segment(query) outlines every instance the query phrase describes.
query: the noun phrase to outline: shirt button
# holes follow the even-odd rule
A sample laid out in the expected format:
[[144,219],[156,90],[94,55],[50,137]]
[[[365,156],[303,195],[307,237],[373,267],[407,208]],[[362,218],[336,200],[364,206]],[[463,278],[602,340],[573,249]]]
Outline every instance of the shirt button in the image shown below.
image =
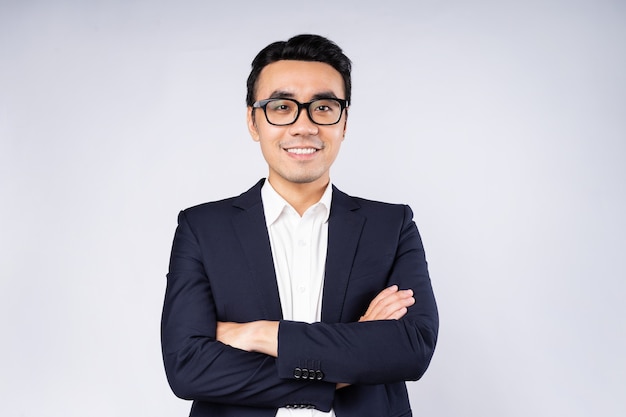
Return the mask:
[[306,292],[306,286],[300,285],[297,289],[299,293],[303,293]]

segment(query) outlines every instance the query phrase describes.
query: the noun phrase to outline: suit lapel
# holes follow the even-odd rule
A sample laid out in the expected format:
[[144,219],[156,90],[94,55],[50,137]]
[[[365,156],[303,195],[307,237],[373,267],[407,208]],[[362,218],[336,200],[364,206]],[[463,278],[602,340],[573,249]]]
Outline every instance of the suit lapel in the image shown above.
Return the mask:
[[365,220],[357,211],[360,206],[352,198],[333,187],[333,195],[331,211],[329,218],[329,234],[322,306],[322,322],[334,323],[340,321],[349,278],[358,243]]
[[[365,219],[357,211],[360,207],[353,199],[333,186],[333,195],[331,211],[329,218],[329,232],[322,305],[322,321],[331,323],[340,321],[351,269]],[[256,287],[267,319],[274,320],[282,320],[282,311],[269,239],[260,192],[263,183],[262,179],[251,189],[235,199],[232,205],[242,210],[232,219],[234,229],[240,242],[246,260],[253,274],[253,283]]]
[[265,317],[270,320],[282,320],[282,313],[271,249],[260,192],[263,179],[251,189],[237,198],[232,204],[242,210],[232,220],[234,229],[241,244],[244,255],[253,274],[253,282],[258,292],[259,298],[264,309]]

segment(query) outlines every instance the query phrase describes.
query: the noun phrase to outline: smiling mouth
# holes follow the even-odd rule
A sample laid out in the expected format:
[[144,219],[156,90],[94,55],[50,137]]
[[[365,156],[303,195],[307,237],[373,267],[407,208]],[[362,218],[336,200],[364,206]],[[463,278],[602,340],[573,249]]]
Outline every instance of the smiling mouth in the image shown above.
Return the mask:
[[288,152],[294,154],[303,155],[312,154],[318,151],[318,149],[314,148],[290,148],[285,150]]

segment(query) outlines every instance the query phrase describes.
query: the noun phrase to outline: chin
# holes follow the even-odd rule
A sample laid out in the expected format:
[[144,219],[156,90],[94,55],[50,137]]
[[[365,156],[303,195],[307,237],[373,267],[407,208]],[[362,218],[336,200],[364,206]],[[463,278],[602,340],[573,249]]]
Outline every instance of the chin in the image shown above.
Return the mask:
[[321,177],[290,177],[292,178],[287,178],[287,180],[293,183],[300,184],[306,184],[314,182],[320,178]]
[[320,179],[322,175],[315,173],[302,173],[298,175],[287,175],[283,177],[291,183],[300,184],[305,184],[312,183]]

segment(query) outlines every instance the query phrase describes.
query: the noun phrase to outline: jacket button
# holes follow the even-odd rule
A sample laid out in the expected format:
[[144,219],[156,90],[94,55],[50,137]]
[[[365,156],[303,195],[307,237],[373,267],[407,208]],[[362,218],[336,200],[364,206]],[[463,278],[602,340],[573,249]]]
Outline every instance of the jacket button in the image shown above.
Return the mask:
[[309,377],[309,370],[305,368],[303,368],[302,371],[301,375],[302,379],[308,379]]
[[324,377],[324,375],[322,371],[318,370],[319,371],[316,371],[315,375],[315,379],[320,380],[322,380]]
[[294,371],[294,378],[299,379],[301,378],[302,374],[302,370],[299,368],[295,368]]

